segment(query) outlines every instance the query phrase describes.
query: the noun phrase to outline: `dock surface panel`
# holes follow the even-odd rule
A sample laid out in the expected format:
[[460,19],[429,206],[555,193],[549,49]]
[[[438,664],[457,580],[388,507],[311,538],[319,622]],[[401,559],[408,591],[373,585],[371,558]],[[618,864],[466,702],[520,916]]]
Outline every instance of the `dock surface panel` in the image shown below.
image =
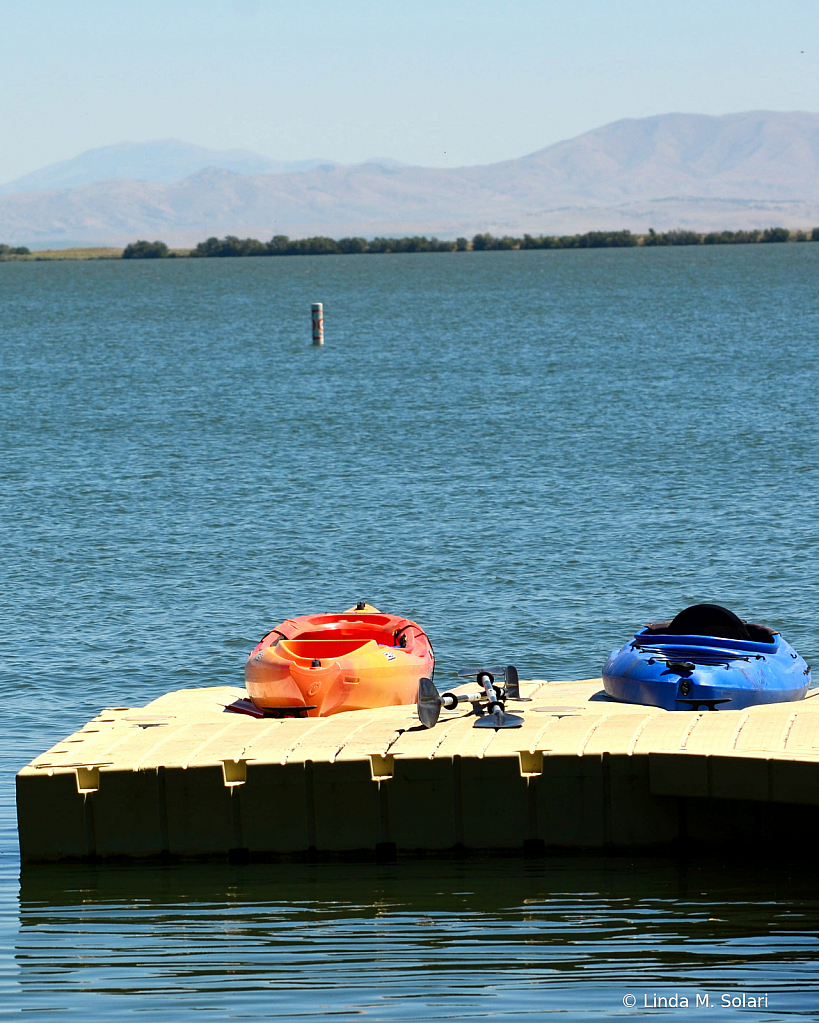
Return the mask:
[[522,682],[521,693],[530,701],[507,705],[525,721],[518,729],[476,729],[469,705],[446,712],[432,730],[420,726],[414,705],[344,713],[324,718],[259,719],[227,710],[245,691],[226,686],[172,692],[140,708],[110,708],[23,768],[17,776],[18,826],[23,863],[90,858],[286,857],[524,851],[535,854],[558,848],[616,849],[661,847],[683,842],[711,845],[799,841],[811,836],[819,805],[819,690],[800,702],[759,706],[740,711],[677,712],[610,701],[599,679],[576,682]]

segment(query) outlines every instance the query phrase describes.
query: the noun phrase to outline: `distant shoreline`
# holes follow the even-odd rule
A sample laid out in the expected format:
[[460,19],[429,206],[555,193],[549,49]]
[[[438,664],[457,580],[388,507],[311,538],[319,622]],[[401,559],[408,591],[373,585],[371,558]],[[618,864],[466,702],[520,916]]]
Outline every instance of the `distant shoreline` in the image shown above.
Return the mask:
[[486,233],[450,241],[441,241],[434,237],[419,236],[367,239],[360,237],[336,239],[320,236],[302,239],[293,239],[280,235],[267,242],[230,236],[220,239],[212,237],[193,248],[171,248],[161,241],[150,242],[142,240],[124,247],[78,247],[66,249],[36,250],[0,244],[0,262],[180,258],[216,258],[314,255],[387,254],[439,252],[541,250],[593,248],[656,247],[691,245],[755,244],[819,241],[819,226],[809,231],[775,227],[762,230],[719,231],[704,233],[682,230],[634,234],[628,230],[587,232],[583,234],[556,236],[496,236]]

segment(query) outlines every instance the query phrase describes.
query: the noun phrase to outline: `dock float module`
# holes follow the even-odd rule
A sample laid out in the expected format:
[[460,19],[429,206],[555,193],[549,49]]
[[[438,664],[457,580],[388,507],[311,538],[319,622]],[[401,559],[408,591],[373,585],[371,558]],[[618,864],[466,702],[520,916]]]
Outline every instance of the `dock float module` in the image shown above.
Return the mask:
[[18,825],[22,863],[104,858],[307,858],[509,852],[537,855],[560,849],[617,850],[672,847],[679,842],[714,847],[806,842],[819,818],[819,699],[812,690],[805,700],[730,711],[681,713],[607,700],[599,679],[579,682],[520,682],[521,695],[530,700],[510,708],[523,717],[522,727],[507,729],[476,728],[468,706],[442,713],[436,728],[423,728],[413,705],[356,711],[320,718],[253,718],[227,709],[246,694],[230,686],[185,690],[167,694],[141,708],[105,710],[84,727],[32,761],[17,776]]

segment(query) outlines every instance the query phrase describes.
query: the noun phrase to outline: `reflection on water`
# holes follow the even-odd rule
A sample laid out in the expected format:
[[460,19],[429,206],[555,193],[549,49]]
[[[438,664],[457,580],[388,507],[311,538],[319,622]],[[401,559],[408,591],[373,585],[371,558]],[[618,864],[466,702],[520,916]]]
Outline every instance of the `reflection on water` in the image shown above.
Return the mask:
[[387,866],[344,864],[130,868],[31,868],[23,873],[20,897],[20,931],[15,951],[21,1006],[42,1012],[60,1008],[101,1018],[140,1012],[175,1021],[206,1007],[225,1017],[304,1019],[333,1015],[342,1019],[413,1020],[538,1017],[553,1012],[575,1017],[624,1014],[623,996],[655,997],[710,995],[709,1019],[729,1018],[736,1009],[722,1009],[721,995],[767,993],[769,1010],[753,1018],[814,1017],[819,1005],[819,980],[815,976],[819,898],[809,872],[791,867],[761,869],[725,863],[583,858],[524,863],[518,860],[401,863]]

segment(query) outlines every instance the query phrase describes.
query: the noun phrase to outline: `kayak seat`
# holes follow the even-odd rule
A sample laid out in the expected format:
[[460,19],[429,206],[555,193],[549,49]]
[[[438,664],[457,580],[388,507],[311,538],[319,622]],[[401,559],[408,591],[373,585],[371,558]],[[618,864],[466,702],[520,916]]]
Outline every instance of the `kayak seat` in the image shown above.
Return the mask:
[[[756,643],[774,643],[777,631],[767,626],[749,622],[742,622],[747,632],[747,639]],[[649,635],[680,635],[686,633],[678,631],[672,631],[672,620],[647,623],[644,632]],[[690,633],[697,635],[716,636],[722,638],[740,638],[736,635],[729,636],[723,632],[707,631],[710,627],[707,623],[701,624],[695,629],[692,625]]]
[[307,631],[299,633],[298,640],[316,640],[320,641],[357,639],[363,641],[371,639],[380,644],[393,645],[393,633],[381,628],[364,625],[320,630]]
[[[750,641],[752,637],[748,625],[731,611],[719,605],[706,603],[691,606],[678,613],[674,619],[668,622],[651,622],[647,627],[651,634],[680,635],[696,635],[738,640]],[[760,640],[766,642],[773,642],[772,638]],[[753,628],[768,631],[758,626]]]
[[331,659],[347,655],[363,647],[369,641],[365,639],[311,639],[305,640],[300,638],[286,641],[279,645],[296,657],[304,659]]

